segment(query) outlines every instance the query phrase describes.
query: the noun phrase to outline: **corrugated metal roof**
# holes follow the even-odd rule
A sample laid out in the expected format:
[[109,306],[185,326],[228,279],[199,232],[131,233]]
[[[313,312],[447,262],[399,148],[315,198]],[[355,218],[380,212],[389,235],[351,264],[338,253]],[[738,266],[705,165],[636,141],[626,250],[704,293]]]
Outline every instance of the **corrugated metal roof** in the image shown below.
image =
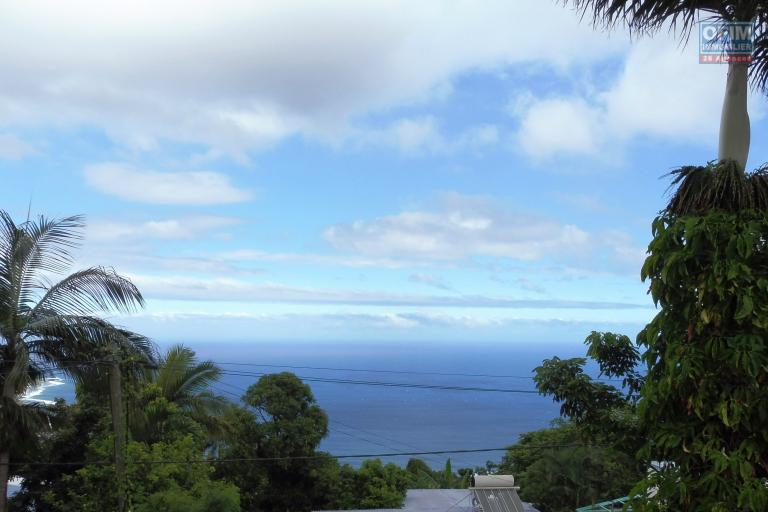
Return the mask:
[[[473,508],[471,493],[470,489],[408,489],[403,508],[397,509],[370,509],[365,512],[477,512],[477,509]],[[538,512],[533,506],[523,502],[521,512]],[[324,511],[328,512],[343,512],[341,511]],[[342,511],[346,512],[355,512],[353,511]]]
[[525,512],[525,507],[514,488],[475,488],[471,490],[475,503],[480,507],[482,512]]

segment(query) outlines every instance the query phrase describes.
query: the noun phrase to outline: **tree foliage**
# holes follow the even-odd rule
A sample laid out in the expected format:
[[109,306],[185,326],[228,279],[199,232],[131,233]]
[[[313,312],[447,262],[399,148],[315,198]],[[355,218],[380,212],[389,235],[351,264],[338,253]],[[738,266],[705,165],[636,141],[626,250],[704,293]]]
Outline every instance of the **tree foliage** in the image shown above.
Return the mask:
[[[169,442],[158,442],[150,445],[134,441],[127,445],[127,458],[132,463],[128,465],[127,478],[131,508],[137,512],[153,512],[157,510],[204,512],[235,512],[240,510],[238,488],[231,484],[215,480],[213,474],[214,468],[209,464],[156,464],[149,461],[164,461],[199,460],[201,456],[200,443],[188,434]],[[114,510],[117,505],[114,484],[114,467],[110,465],[88,465],[63,478],[63,483],[68,486],[67,500],[55,502],[53,510],[79,510],[85,512],[100,512],[104,510]],[[96,460],[107,459],[112,451],[111,439],[107,436],[90,444],[88,453]]]
[[643,439],[636,413],[636,408],[644,378],[637,368],[640,358],[637,348],[626,335],[611,333],[592,332],[586,339],[587,353],[597,364],[600,370],[600,376],[621,381],[621,386],[616,386],[591,377],[585,372],[586,358],[561,359],[556,357],[543,361],[542,365],[536,368],[534,380],[540,393],[551,397],[561,405],[560,414],[578,427],[583,437],[590,442],[611,445],[630,454],[641,446]]
[[532,503],[543,512],[570,512],[578,507],[604,500],[606,496],[622,496],[638,481],[639,476],[633,457],[614,449],[590,445],[584,442],[580,428],[572,423],[558,422],[554,427],[526,433],[505,454],[499,469],[503,473],[513,474],[520,489],[521,498]]
[[[23,403],[20,398],[29,387],[45,379],[52,368],[62,371],[80,383],[96,380],[105,372],[97,366],[78,364],[85,360],[95,361],[118,353],[143,360],[153,360],[152,344],[146,338],[115,327],[97,316],[102,312],[130,312],[143,305],[143,297],[134,285],[111,269],[95,267],[65,275],[73,261],[72,249],[78,246],[84,222],[77,216],[60,219],[41,218],[18,224],[4,211],[0,211],[0,512],[6,509],[6,488],[10,464],[10,446],[27,441],[30,433],[48,424],[41,414],[42,408]],[[62,278],[57,282],[51,282],[56,277]]]
[[657,489],[656,499],[649,503],[636,503],[637,509],[712,510],[763,510],[768,508],[768,491],[764,485],[768,474],[768,437],[765,426],[768,416],[768,268],[768,219],[764,211],[746,210],[734,212],[724,211],[715,205],[711,211],[699,215],[678,216],[671,212],[664,213],[653,222],[653,237],[642,273],[650,282],[650,292],[660,311],[637,338],[647,349],[644,358],[648,367],[648,375],[638,410],[641,421],[648,428],[649,440],[644,449],[644,458],[667,462],[662,470],[648,478],[637,491],[641,499],[649,488]]
[[[318,474],[329,461],[312,459],[319,454],[316,449],[327,432],[328,419],[323,410],[317,405],[310,388],[291,373],[286,372],[278,374],[265,376],[248,388],[243,399],[249,410],[238,409],[230,411],[231,441],[223,450],[222,455],[227,458],[243,459],[256,458],[274,458],[278,460],[259,462],[247,461],[223,464],[219,468],[219,474],[243,489],[242,499],[245,510],[309,510],[318,499]],[[306,460],[279,460],[285,457],[306,457]]]
[[323,477],[329,485],[330,491],[326,507],[330,509],[361,509],[400,508],[403,504],[411,476],[409,472],[392,463],[384,464],[379,459],[365,460],[358,470],[346,464],[326,473]]
[[607,498],[625,495],[643,476],[643,467],[634,456],[645,440],[637,415],[637,406],[644,379],[638,369],[640,356],[637,348],[627,336],[613,333],[592,332],[586,339],[587,354],[596,363],[602,378],[609,378],[622,384],[614,385],[593,378],[586,373],[587,358],[560,359],[556,357],[546,360],[536,369],[535,382],[538,390],[561,404],[560,412],[563,419],[552,428],[526,433],[506,453],[499,468],[501,472],[514,474],[521,487],[521,496],[545,512],[569,511]]
[[[220,439],[222,432],[221,415],[226,405],[226,400],[212,391],[210,387],[220,379],[221,371],[212,361],[198,361],[194,351],[182,345],[174,345],[158,360],[158,364],[147,373],[146,378],[149,384],[142,384],[132,396],[131,425],[134,438],[147,441],[160,440],[166,431],[178,430],[177,426],[167,425],[171,421],[192,421],[205,429],[208,442],[212,444]],[[185,415],[179,415],[178,411],[184,411]]]

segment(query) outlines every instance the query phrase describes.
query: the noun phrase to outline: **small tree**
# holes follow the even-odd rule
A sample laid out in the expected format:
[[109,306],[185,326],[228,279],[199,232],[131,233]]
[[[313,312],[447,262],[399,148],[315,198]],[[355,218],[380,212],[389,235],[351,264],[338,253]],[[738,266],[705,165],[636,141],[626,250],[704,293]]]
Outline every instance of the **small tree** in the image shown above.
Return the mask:
[[638,510],[667,508],[686,511],[711,510],[768,510],[768,436],[765,429],[768,416],[768,222],[765,175],[761,172],[745,175],[738,170],[723,164],[676,170],[679,187],[666,210],[653,222],[653,240],[641,275],[650,281],[650,292],[660,311],[637,339],[648,348],[644,356],[649,371],[637,412],[650,435],[642,456],[667,463],[637,489],[642,499],[652,488],[657,498],[651,503],[635,503]]
[[[152,345],[147,339],[117,328],[97,316],[110,311],[131,312],[143,305],[143,299],[137,288],[128,280],[111,269],[100,267],[88,268],[64,276],[73,260],[71,250],[79,244],[83,226],[82,218],[78,216],[51,220],[43,217],[17,225],[6,212],[0,210],[0,512],[6,512],[7,484],[11,461],[11,447],[40,425],[39,411],[24,404],[20,399],[28,388],[44,379],[50,369],[58,369],[79,381],[92,380],[95,374],[103,373],[103,369],[93,365],[79,365],[85,360],[99,360],[117,352],[128,353],[146,360],[153,359]],[[63,278],[55,284],[51,279],[58,276]]]
[[275,459],[266,461],[244,461],[224,464],[219,467],[220,474],[243,490],[241,496],[244,510],[310,510],[317,500],[319,495],[317,473],[327,463],[316,449],[327,433],[328,418],[324,411],[318,406],[310,388],[292,373],[284,372],[262,377],[246,391],[243,399],[249,410],[236,408],[229,411],[230,439],[222,451],[223,458],[245,459],[256,458]]

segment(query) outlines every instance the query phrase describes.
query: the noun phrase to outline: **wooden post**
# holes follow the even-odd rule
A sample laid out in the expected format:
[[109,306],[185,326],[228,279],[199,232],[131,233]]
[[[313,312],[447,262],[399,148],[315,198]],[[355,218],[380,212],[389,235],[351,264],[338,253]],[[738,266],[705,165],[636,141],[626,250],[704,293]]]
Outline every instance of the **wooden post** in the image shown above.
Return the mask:
[[123,414],[123,403],[120,362],[116,355],[109,374],[110,388],[111,407],[114,437],[114,452],[116,479],[116,487],[118,495],[118,512],[125,512],[125,502],[126,498],[125,485],[125,443],[126,439],[124,415]]

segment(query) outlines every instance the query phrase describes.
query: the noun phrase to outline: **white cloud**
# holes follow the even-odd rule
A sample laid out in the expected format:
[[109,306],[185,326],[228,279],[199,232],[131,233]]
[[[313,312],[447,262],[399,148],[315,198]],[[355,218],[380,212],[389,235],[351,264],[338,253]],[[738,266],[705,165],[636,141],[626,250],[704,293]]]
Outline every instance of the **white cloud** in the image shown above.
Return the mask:
[[421,148],[426,148],[436,150],[445,145],[442,135],[438,131],[432,118],[427,117],[418,119],[403,119],[397,122],[392,126],[391,131],[396,145],[406,152],[412,152]]
[[504,257],[530,261],[541,259],[548,256],[557,258],[564,253],[574,256],[585,253],[589,248],[590,235],[577,226],[524,214],[507,212],[500,209],[486,199],[455,195],[447,195],[438,211],[409,211],[368,221],[357,221],[351,224],[332,226],[325,231],[324,237],[337,248],[377,257],[399,257],[434,260],[459,260],[474,256]]
[[89,222],[87,226],[87,240],[92,241],[113,241],[123,239],[144,239],[148,238],[165,239],[194,239],[203,234],[239,223],[239,219],[231,217],[215,216],[193,216],[176,219],[170,219],[152,220],[134,223],[121,221],[99,220]]
[[[627,311],[620,317],[613,311],[607,312],[597,311],[585,318],[585,310],[573,310],[574,318],[527,319],[518,317],[517,311],[506,315],[504,311],[493,317],[469,315],[456,310],[448,313],[429,311],[394,313],[349,312],[317,313],[214,312],[201,308],[190,311],[147,312],[126,316],[115,316],[113,321],[154,338],[168,340],[198,341],[210,344],[211,333],[219,333],[215,339],[223,341],[269,342],[294,340],[304,342],[308,339],[318,342],[330,342],[337,348],[340,342],[352,343],[356,348],[364,341],[388,341],[380,350],[391,350],[399,343],[411,344],[417,339],[443,347],[446,341],[466,342],[467,338],[480,342],[495,342],[531,344],[540,343],[544,346],[587,334],[592,330],[607,330],[631,334],[642,328],[647,322],[643,311]],[[404,339],[396,335],[404,328],[408,330],[408,337]],[[375,346],[369,344],[365,350],[376,351]],[[229,327],[224,333],[221,328],[222,322]],[[414,338],[421,331],[422,336]]]
[[[531,91],[525,91],[511,101],[510,113],[521,120],[516,140],[523,151],[534,158],[546,158],[554,155],[611,153],[634,138],[645,136],[702,145],[715,148],[727,66],[699,64],[695,41],[681,50],[678,40],[659,32],[652,38],[641,39],[632,46],[617,78],[610,83],[592,83],[582,94],[554,97],[534,98]],[[764,99],[754,94],[750,104],[752,119],[759,119],[764,113]]]
[[217,257],[224,261],[242,262],[251,261],[278,262],[286,262],[296,264],[327,266],[336,266],[358,268],[372,267],[376,268],[397,269],[407,267],[418,267],[426,265],[424,261],[418,261],[401,259],[368,257],[352,254],[289,253],[285,252],[270,252],[251,249],[243,249],[231,251],[220,253]]
[[[209,205],[242,202],[251,198],[251,192],[233,186],[226,175],[214,172],[193,171],[187,172],[160,172],[152,170],[146,170],[118,163],[105,163],[88,166],[85,170],[85,176],[89,185],[104,193],[127,201],[157,204]],[[163,226],[156,226],[158,230]]]
[[35,149],[28,143],[12,134],[6,133],[0,133],[0,158],[12,160],[19,160],[31,154],[35,153]]
[[638,245],[634,240],[623,231],[615,230],[609,230],[601,235],[600,243],[612,253],[613,259],[623,268],[635,270],[638,274],[647,256],[647,247]]
[[0,56],[0,67],[15,80],[6,82],[0,95],[0,120],[5,124],[96,125],[121,141],[140,148],[150,148],[163,139],[202,143],[236,155],[298,133],[326,138],[343,131],[355,116],[445,94],[454,75],[469,70],[493,70],[510,64],[534,62],[563,69],[622,51],[625,42],[595,32],[572,11],[554,2],[493,0],[487,2],[428,0],[330,0],[311,2],[300,0],[197,0],[193,2],[139,0],[132,2],[77,0],[64,3],[53,0],[5,1],[0,22],[0,46],[14,49]]
[[506,286],[513,286],[520,289],[541,294],[546,293],[546,289],[541,285],[530,279],[524,277],[520,277],[512,279],[508,279],[497,274],[493,274],[490,278],[491,280]]
[[371,290],[367,291],[355,290],[300,287],[275,283],[260,283],[230,278],[202,278],[173,275],[158,276],[141,274],[128,274],[129,278],[135,283],[146,297],[173,300],[202,301],[210,302],[229,301],[252,303],[322,304],[331,305],[419,307],[527,309],[584,309],[588,310],[627,309],[647,309],[647,304],[613,301],[567,300],[552,299],[542,300],[518,299],[514,297],[474,295],[459,296],[402,294]]
[[423,284],[428,286],[444,290],[451,290],[451,287],[443,279],[438,276],[432,274],[422,273],[414,273],[409,276],[409,280],[410,282]]
[[577,154],[590,154],[594,153],[599,144],[599,114],[585,102],[579,99],[546,99],[534,103],[529,107],[521,121],[518,138],[520,146],[529,155],[539,158],[558,153]]
[[433,116],[426,115],[398,119],[381,129],[373,129],[357,130],[349,133],[347,141],[348,144],[366,147],[371,146],[383,146],[393,148],[407,155],[436,154],[451,154],[464,150],[476,151],[497,144],[500,138],[500,129],[494,124],[482,124],[469,126],[456,133],[447,133]]

